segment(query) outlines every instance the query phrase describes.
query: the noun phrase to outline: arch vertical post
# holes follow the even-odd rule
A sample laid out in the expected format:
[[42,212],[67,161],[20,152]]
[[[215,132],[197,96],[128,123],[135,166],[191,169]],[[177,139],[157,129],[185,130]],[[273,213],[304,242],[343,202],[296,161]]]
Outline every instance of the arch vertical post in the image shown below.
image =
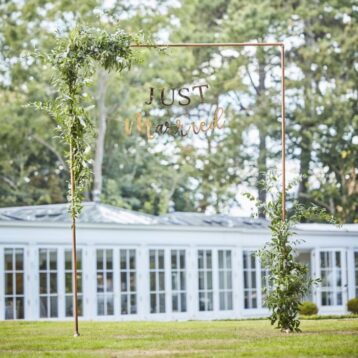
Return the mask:
[[281,144],[282,148],[281,149],[282,171],[282,221],[286,221],[286,123],[285,92],[285,48],[283,43],[280,48],[281,52],[280,54],[281,70]]

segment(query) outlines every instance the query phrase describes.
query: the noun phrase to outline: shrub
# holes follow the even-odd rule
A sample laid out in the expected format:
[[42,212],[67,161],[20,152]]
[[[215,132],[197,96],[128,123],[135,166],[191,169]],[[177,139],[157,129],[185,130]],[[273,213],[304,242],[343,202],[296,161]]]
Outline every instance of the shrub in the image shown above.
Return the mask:
[[305,301],[300,304],[299,310],[299,314],[308,316],[315,315],[318,313],[318,308],[316,304],[312,302],[308,301]]
[[350,313],[358,314],[358,298],[354,298],[352,299],[347,302],[347,305],[348,311],[352,312]]

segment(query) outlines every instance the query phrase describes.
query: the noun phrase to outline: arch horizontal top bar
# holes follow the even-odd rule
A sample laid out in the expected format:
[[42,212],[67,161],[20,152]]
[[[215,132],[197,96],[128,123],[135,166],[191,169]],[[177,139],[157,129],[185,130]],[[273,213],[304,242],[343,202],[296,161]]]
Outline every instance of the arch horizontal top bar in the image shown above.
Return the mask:
[[282,42],[255,43],[250,42],[246,42],[244,43],[182,43],[160,44],[135,44],[131,45],[131,47],[140,48],[148,48],[181,47],[250,47],[248,46],[255,47],[284,47],[284,43]]

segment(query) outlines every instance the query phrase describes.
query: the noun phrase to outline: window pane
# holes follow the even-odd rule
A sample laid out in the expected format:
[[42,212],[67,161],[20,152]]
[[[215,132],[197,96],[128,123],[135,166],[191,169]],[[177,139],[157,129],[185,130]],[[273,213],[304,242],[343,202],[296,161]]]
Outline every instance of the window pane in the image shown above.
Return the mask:
[[19,295],[23,295],[24,291],[23,286],[23,273],[17,273],[16,276],[16,294]]
[[224,292],[220,292],[219,297],[220,306],[220,310],[225,310],[226,306],[225,308],[225,294]]
[[158,268],[160,269],[164,269],[164,250],[158,250]]
[[65,269],[68,270],[72,270],[72,257],[71,252],[70,250],[66,250],[65,253]]
[[50,292],[53,293],[57,293],[57,273],[51,273],[50,276]]
[[11,273],[6,273],[5,276],[5,294],[8,295],[12,295],[13,293],[13,274]]
[[335,254],[336,258],[336,266],[340,268],[341,266],[341,254],[340,252],[336,252]]
[[39,280],[40,288],[40,294],[46,294],[47,292],[47,274],[45,273],[40,273],[40,282]]
[[227,271],[229,272],[226,272],[226,288],[228,289],[232,289],[232,276],[231,271]]
[[128,295],[124,294],[126,295],[121,295],[121,314],[128,314]]
[[199,269],[203,269],[204,267],[204,262],[203,264],[204,260],[203,262],[204,255],[203,250],[199,250],[198,253],[198,267]]
[[131,292],[136,291],[136,276],[135,272],[131,272],[130,275],[130,290]]
[[6,298],[5,301],[5,319],[14,319],[14,311],[13,302],[13,298]]
[[224,267],[224,253],[221,249],[219,252],[218,250],[218,257],[219,265],[219,269],[223,269]]
[[77,289],[78,293],[82,293],[82,273],[77,273]]
[[254,272],[251,272],[251,286],[252,288],[256,288],[256,271],[252,271]]
[[127,267],[126,266],[127,261],[126,258],[126,250],[120,250],[120,266],[121,270],[126,270]]
[[172,272],[172,290],[178,290],[178,286],[179,286],[178,284],[179,276],[178,272],[174,271],[176,272]]
[[173,294],[172,297],[172,308],[173,312],[178,312],[179,308],[179,299],[178,294]]
[[252,268],[256,268],[256,257],[255,253],[251,253],[250,256],[250,263],[251,261],[250,266]]
[[204,282],[205,284],[204,277],[204,272],[199,272],[199,290],[204,290],[205,288]]
[[177,252],[176,250],[172,250],[171,255],[171,265],[172,269],[177,269]]
[[159,272],[159,291],[164,291],[165,289],[165,276],[164,272]]
[[103,261],[103,250],[97,250],[97,270],[102,270],[104,268]]
[[72,295],[70,296],[66,296],[65,301],[65,307],[66,317],[68,317],[73,316],[73,312],[72,310],[73,304],[72,300],[73,302],[73,297]]
[[206,267],[209,269],[213,268],[212,267],[212,255],[211,251],[207,251],[206,256]]
[[121,275],[121,291],[124,292],[128,291],[127,280],[127,276],[126,272],[122,272]]
[[186,290],[186,277],[185,272],[180,272],[180,289],[182,290]]
[[113,250],[106,250],[106,269],[108,270],[112,270],[113,268]]
[[113,292],[113,273],[111,272],[107,272],[106,277],[106,283],[107,287],[106,288],[107,292]]
[[181,298],[181,310],[182,312],[186,312],[186,294],[184,293],[182,293],[180,294]]
[[39,269],[42,270],[46,270],[47,268],[47,251],[42,249],[40,249],[39,252]]
[[150,297],[150,303],[151,309],[151,313],[156,313],[156,294],[151,294]]
[[50,250],[50,270],[56,270],[57,268],[57,251],[55,250]]
[[99,315],[103,315],[105,314],[104,307],[104,295],[97,295],[97,314]]
[[208,302],[207,305],[207,309],[208,311],[212,311],[213,309],[213,293],[208,292],[210,293],[207,294],[207,298]]
[[180,255],[180,267],[181,269],[185,269],[185,250],[181,250]]
[[43,318],[48,317],[48,312],[47,301],[47,297],[40,297],[40,317]]
[[76,258],[77,266],[77,270],[82,270],[82,250],[80,249],[76,251]]
[[205,311],[205,307],[206,307],[205,305],[206,301],[205,294],[203,292],[199,292],[199,310],[201,311]]
[[99,272],[98,274],[97,272],[97,292],[104,292],[104,280],[103,273]]
[[5,270],[9,270],[9,271],[13,270],[13,250],[11,249],[5,249],[4,252]]
[[165,313],[165,294],[159,294],[159,307],[160,313]]
[[129,250],[129,255],[130,269],[133,270],[136,268],[136,263],[135,265],[136,261],[135,250]]
[[231,263],[231,252],[232,251],[228,250],[226,252],[226,266],[227,268],[231,268],[232,264]]
[[208,272],[207,273],[207,289],[210,290],[211,290],[213,286],[212,285],[212,272],[210,271]]
[[150,250],[150,255],[149,253],[150,259],[150,269],[154,269],[156,268],[155,259],[155,250]]
[[114,313],[114,299],[113,295],[108,295],[107,298],[107,315],[113,315]]
[[130,295],[131,299],[130,297],[131,312],[129,313],[134,314],[138,313],[137,312],[136,294],[132,294]]
[[21,270],[22,272],[23,268],[23,249],[16,249],[16,253],[15,257],[16,263],[16,270]]
[[248,255],[246,251],[244,251],[243,256],[243,268],[246,269],[248,268],[248,263],[247,265],[248,261]]
[[22,298],[16,298],[16,319],[23,319],[24,317],[24,298],[20,297]]
[[227,308],[228,310],[232,310],[233,309],[233,305],[232,292],[229,292],[227,295],[227,300],[228,300],[227,304]]
[[220,272],[219,273],[219,289],[223,289],[225,288],[224,277],[224,272],[222,271]]
[[156,289],[156,273],[154,272],[150,272],[150,289],[151,291],[155,291]]

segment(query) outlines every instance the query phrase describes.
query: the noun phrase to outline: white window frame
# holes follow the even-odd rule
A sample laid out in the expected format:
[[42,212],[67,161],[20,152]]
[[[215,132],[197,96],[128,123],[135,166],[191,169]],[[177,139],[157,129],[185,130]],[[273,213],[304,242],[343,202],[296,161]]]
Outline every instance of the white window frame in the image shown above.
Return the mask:
[[[4,284],[4,319],[9,320],[20,320],[25,319],[26,312],[25,289],[25,249],[22,247],[4,246],[2,255],[3,259],[3,264],[4,272],[3,270]],[[11,270],[7,270],[5,266],[5,250],[12,250],[12,266]],[[16,294],[16,274],[22,274],[23,288],[23,294]],[[16,304],[16,300],[20,298],[24,299],[23,300],[23,318],[16,318],[17,314]],[[13,318],[6,318],[6,299],[12,299],[13,303],[13,313],[12,311]],[[12,288],[13,292],[12,295],[6,294],[6,280],[5,278],[7,274],[11,274],[12,278]],[[16,250],[22,250],[22,265],[23,269],[21,270],[16,269]]]
[[[38,315],[39,319],[57,319],[61,317],[60,313],[60,309],[59,276],[60,270],[59,249],[55,247],[41,246],[40,244],[37,248],[37,260],[38,284],[37,290],[38,294]],[[46,297],[47,305],[47,313],[46,317],[41,317],[41,297]],[[57,300],[56,306],[57,306],[57,316],[51,316],[51,298],[56,296]],[[46,269],[40,269],[40,252],[44,250],[46,251]],[[57,283],[56,288],[56,293],[51,293],[50,288],[51,274],[56,274],[56,279]],[[41,273],[46,275],[46,281],[47,285],[46,289],[46,293],[40,293],[41,277]],[[56,257],[56,269],[50,269],[50,252],[54,250]]]
[[[166,269],[169,265],[166,265],[167,250],[164,248],[148,248],[148,270],[149,275],[148,280],[149,285],[148,288],[149,296],[148,294],[149,302],[149,312],[152,316],[152,314],[168,314],[167,292],[166,290],[168,285],[167,280]],[[163,266],[161,269],[159,266],[159,254],[163,252]],[[151,300],[153,295],[155,295],[155,309],[156,310],[152,311],[152,307]],[[154,252],[154,268],[151,267],[151,253]],[[161,311],[161,300],[164,296],[164,311]],[[152,281],[152,277],[155,277],[154,288],[152,291],[151,285]],[[163,277],[163,286],[164,287],[160,288],[160,277]]]
[[[242,267],[243,271],[242,270],[243,280],[243,304],[242,306],[244,310],[256,310],[262,308],[261,302],[259,300],[259,296],[261,299],[261,269],[259,260],[256,254],[257,249],[245,248],[242,251],[242,259],[243,263]],[[255,267],[253,268],[251,264],[251,258],[248,260],[250,264],[245,269],[245,253],[247,253],[251,256],[253,253],[255,256]],[[246,291],[248,293],[249,305],[248,307],[245,307],[245,295]],[[248,272],[248,288],[245,287],[245,272]],[[256,307],[253,307],[253,294],[256,290]],[[257,287],[253,288],[252,275],[253,271],[255,273],[254,277],[255,277],[256,286]]]
[[[64,248],[63,263],[64,286],[63,293],[64,291],[64,317],[68,318],[74,315],[67,315],[66,308],[66,304],[67,298],[71,298],[72,311],[73,313],[73,293],[72,270],[72,248]],[[77,276],[80,276],[81,283],[80,284],[82,291],[78,290],[78,302],[81,298],[82,302],[82,312],[79,312],[79,316],[83,318],[84,308],[84,292],[83,294],[84,289],[83,264],[84,251],[82,248],[78,247],[76,251],[77,261],[80,256],[81,260],[81,269],[77,268]],[[66,293],[66,277],[67,273],[71,275],[71,292]],[[66,270],[66,252],[70,252],[70,256],[71,268]]]
[[[172,248],[169,250],[170,258],[170,275],[171,287],[171,307],[172,307],[171,311],[176,314],[185,313],[189,312],[188,311],[187,283],[188,279],[187,278],[187,250],[184,248]],[[174,295],[176,295],[178,299],[178,310],[174,311],[173,306]],[[184,253],[184,267],[181,267],[181,263],[180,258],[182,253]],[[177,278],[177,289],[174,288],[174,274]],[[176,267],[173,268],[173,253],[176,258]],[[184,277],[184,288],[182,288],[182,280]],[[183,299],[185,300],[184,307],[186,309],[183,309]]]
[[[215,310],[214,284],[214,251],[212,248],[208,249],[204,248],[197,248],[197,271],[198,275],[197,288],[198,310],[199,313],[207,312],[211,312]],[[204,267],[200,268],[199,261],[199,254],[202,250],[203,254],[203,266]],[[202,294],[204,297],[204,310],[200,310],[200,297]],[[209,252],[211,255],[211,268],[208,268],[207,261],[207,255]],[[203,288],[200,288],[200,273],[204,274],[203,275]],[[209,278],[209,273],[211,273],[211,288],[208,288]],[[210,299],[209,298],[211,295],[211,310],[209,304]]]
[[[131,316],[138,314],[138,275],[137,273],[138,269],[137,248],[119,248],[119,280],[120,282],[119,287],[120,291],[119,308],[120,315]],[[127,304],[127,313],[123,313],[122,308],[122,299],[126,296]],[[130,268],[130,252],[134,252],[134,268]],[[126,290],[122,290],[123,283],[122,280],[122,274],[125,275],[127,288]],[[134,274],[134,279],[135,283],[134,286],[134,290],[132,290],[130,276]],[[132,312],[132,304],[131,299],[134,295],[135,299],[135,312]],[[125,268],[122,268],[122,253],[125,254]]]
[[[321,257],[321,253],[331,253],[335,264],[336,258],[335,253],[340,252],[341,268],[340,266],[341,274],[341,286],[340,290],[337,285],[337,270],[334,264],[331,268],[327,268],[323,269],[325,271],[332,270],[332,281],[334,284],[332,287],[328,286],[322,286],[322,281],[319,285],[318,303],[322,310],[331,310],[333,309],[344,310],[347,299],[347,282],[346,267],[347,263],[346,258],[346,250],[339,248],[322,248],[318,250],[317,261],[317,271],[321,280],[322,278]],[[333,293],[333,304],[329,305],[322,305],[322,292],[329,292]],[[341,293],[342,299],[342,304],[337,304],[337,294]]]
[[[115,257],[116,249],[113,247],[95,247],[96,276],[96,280],[95,284],[96,290],[96,317],[114,317],[116,312],[115,287],[115,270],[116,262]],[[98,292],[98,281],[97,277],[98,273],[102,273],[103,277],[103,292]],[[107,269],[107,251],[112,251],[112,269]],[[103,250],[103,268],[99,269],[97,263],[98,265],[98,252]],[[112,273],[112,291],[108,291],[108,287],[107,276],[108,273]],[[104,312],[103,314],[99,314],[99,307],[98,305],[100,296],[103,298]],[[112,297],[113,314],[108,314],[108,306],[107,299]]]
[[[234,308],[233,295],[234,297],[233,286],[233,249],[223,249],[217,249],[218,273],[218,305],[220,311],[232,311]],[[229,252],[230,254],[230,267],[228,266],[226,253]],[[223,257],[223,267],[220,267],[220,256],[221,252]],[[224,308],[221,308],[221,298],[223,294],[224,300]],[[229,298],[231,295],[231,307],[229,307],[229,302],[230,302]],[[231,288],[227,286],[231,280]],[[220,280],[221,274],[224,279],[223,281]],[[223,287],[220,289],[221,283]],[[229,280],[227,279],[229,275]]]

